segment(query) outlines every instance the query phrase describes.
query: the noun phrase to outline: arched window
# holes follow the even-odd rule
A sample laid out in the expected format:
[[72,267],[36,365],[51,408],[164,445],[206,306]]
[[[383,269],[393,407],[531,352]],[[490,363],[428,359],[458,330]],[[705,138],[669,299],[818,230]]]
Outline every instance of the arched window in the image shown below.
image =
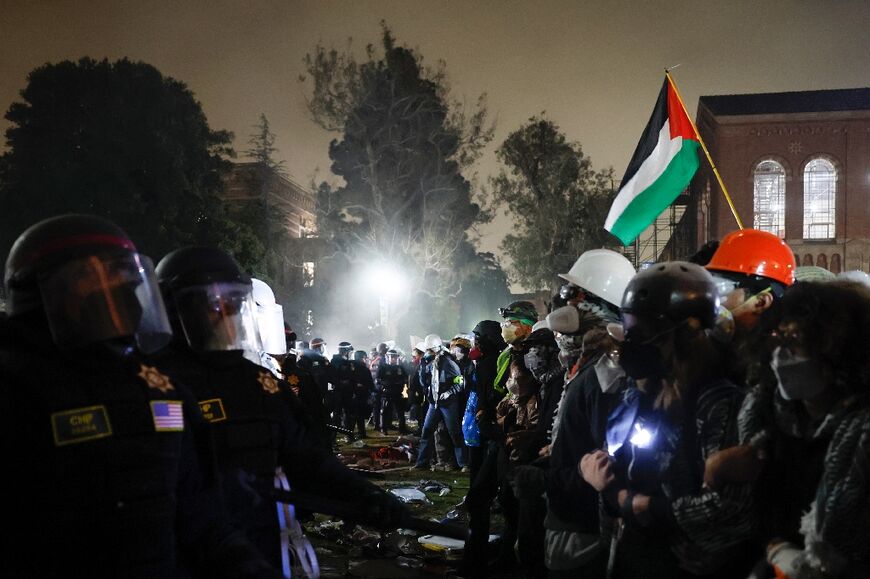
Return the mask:
[[801,265],[806,266],[813,266],[814,264],[813,256],[808,253],[804,255],[803,260]]
[[771,159],[759,162],[754,171],[754,215],[753,228],[773,233],[782,239],[785,235],[785,172],[782,165]]
[[831,259],[830,272],[837,274],[841,272],[841,258],[839,253],[834,253]]
[[837,174],[834,165],[825,158],[816,158],[809,161],[804,169],[804,202],[803,235],[804,239],[833,239],[835,235],[835,211]]
[[822,253],[821,252],[816,259],[816,265],[821,268],[828,269],[828,266],[826,254]]

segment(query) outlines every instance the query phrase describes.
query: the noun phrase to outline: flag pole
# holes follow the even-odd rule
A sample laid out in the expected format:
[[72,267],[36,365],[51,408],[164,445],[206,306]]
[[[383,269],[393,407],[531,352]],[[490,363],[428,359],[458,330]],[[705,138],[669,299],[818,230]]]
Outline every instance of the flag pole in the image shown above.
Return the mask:
[[689,114],[674,81],[669,73],[670,69],[665,69],[666,78],[673,89],[689,121],[700,144],[715,175],[732,213],[740,230],[745,229],[726,187],[706,145],[703,140],[699,132],[695,123]]

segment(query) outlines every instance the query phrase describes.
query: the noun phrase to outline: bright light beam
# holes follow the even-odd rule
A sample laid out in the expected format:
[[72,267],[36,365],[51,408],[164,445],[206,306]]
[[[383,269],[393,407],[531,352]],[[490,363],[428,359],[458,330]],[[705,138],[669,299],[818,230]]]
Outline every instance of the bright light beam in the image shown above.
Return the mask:
[[406,278],[392,266],[385,263],[376,264],[366,271],[365,278],[366,285],[370,291],[386,298],[394,298],[402,295],[408,285]]

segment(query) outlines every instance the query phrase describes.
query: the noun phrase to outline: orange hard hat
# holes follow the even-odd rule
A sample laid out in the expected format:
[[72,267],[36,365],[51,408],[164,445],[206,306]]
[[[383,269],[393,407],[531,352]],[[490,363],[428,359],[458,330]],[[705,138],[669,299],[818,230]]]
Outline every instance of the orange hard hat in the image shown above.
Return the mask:
[[789,286],[794,283],[796,262],[792,251],[784,241],[772,233],[753,229],[743,229],[728,234],[721,241],[718,248],[706,266],[707,270],[729,272],[764,277]]

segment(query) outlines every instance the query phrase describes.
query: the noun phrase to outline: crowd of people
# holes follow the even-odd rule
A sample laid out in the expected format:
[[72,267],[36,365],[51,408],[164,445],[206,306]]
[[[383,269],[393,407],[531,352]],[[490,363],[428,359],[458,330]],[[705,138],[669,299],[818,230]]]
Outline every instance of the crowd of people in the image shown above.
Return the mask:
[[[638,272],[622,254],[606,249],[589,250],[575,261],[546,313],[527,300],[509,303],[448,342],[431,333],[405,352],[390,340],[367,352],[341,341],[330,360],[325,340],[298,341],[266,283],[251,279],[226,252],[201,246],[178,249],[153,266],[121,229],[102,218],[72,215],[41,221],[20,235],[5,264],[6,315],[0,318],[0,374],[5,452],[15,503],[3,512],[11,529],[3,567],[14,576],[59,576],[81,568],[100,576],[317,577],[317,557],[301,530],[287,492],[307,492],[343,503],[358,521],[384,529],[399,527],[409,514],[396,498],[344,466],[333,455],[338,435],[351,442],[376,431],[418,438],[415,470],[442,469],[468,473],[471,487],[463,501],[469,524],[459,576],[656,578],[870,577],[870,349],[864,332],[870,325],[870,275],[802,276],[789,247],[775,235],[749,228],[734,232],[685,261],[655,263]],[[505,520],[496,552],[489,541],[495,503]]]

